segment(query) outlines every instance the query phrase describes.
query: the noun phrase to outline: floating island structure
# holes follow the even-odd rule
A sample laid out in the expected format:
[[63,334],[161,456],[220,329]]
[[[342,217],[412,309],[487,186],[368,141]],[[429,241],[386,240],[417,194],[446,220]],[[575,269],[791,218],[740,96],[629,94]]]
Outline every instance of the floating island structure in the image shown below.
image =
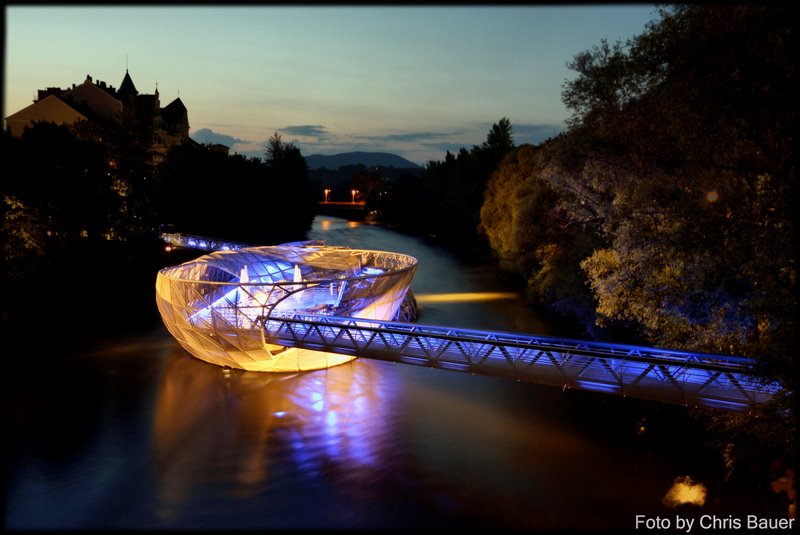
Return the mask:
[[310,242],[270,246],[259,246],[213,252],[182,264],[162,269],[156,278],[156,298],[158,309],[167,329],[190,354],[209,363],[251,371],[274,372],[293,372],[326,368],[350,361],[355,357],[272,344],[269,340],[268,320],[298,314],[316,314],[392,321],[400,315],[417,267],[417,260],[410,256],[393,252],[353,249]]

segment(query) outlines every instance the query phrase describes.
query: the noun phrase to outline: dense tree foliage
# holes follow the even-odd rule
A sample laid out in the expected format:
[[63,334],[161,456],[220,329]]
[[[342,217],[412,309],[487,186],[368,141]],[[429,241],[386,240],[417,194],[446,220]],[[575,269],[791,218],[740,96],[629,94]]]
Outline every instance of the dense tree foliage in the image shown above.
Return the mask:
[[316,193],[309,178],[307,164],[299,149],[292,143],[283,143],[279,134],[275,133],[268,142],[267,157],[267,178],[269,186],[264,200],[270,202],[275,214],[275,221],[280,221],[281,230],[275,229],[274,235],[278,241],[295,240],[302,239],[311,227],[316,211]]
[[[787,397],[776,397],[777,407],[763,407],[763,416],[774,425],[773,443],[790,452],[794,434],[793,396],[796,386],[796,363],[792,347],[796,332],[795,165],[792,145],[796,118],[794,17],[786,5],[695,5],[666,7],[644,33],[624,44],[602,42],[591,50],[577,55],[569,65],[578,76],[564,85],[563,101],[572,110],[567,133],[534,150],[527,149],[501,164],[490,183],[482,213],[483,226],[493,249],[505,266],[526,277],[538,297],[561,294],[571,285],[590,288],[595,310],[575,310],[573,315],[594,320],[599,327],[622,328],[650,344],[755,357],[759,374],[784,382]],[[572,299],[559,307],[590,307],[586,299]],[[758,436],[731,424],[728,436]]]
[[452,248],[465,251],[479,249],[483,246],[483,238],[479,230],[480,214],[484,191],[491,175],[505,154],[514,148],[513,134],[510,120],[504,117],[490,129],[485,142],[470,149],[463,147],[455,154],[448,151],[443,161],[429,161],[420,177],[406,176],[390,191],[390,200],[387,204],[387,223],[401,230],[433,237]]
[[382,200],[387,188],[385,181],[376,170],[368,170],[365,168],[361,171],[353,174],[348,185],[351,192],[357,192],[350,198],[360,202],[363,201],[367,211],[382,209]]
[[248,159],[214,151],[204,146],[189,144],[173,149],[161,169],[159,177],[162,221],[177,231],[257,244],[271,244],[302,239],[310,228],[314,215],[316,200],[308,180],[305,160],[295,145],[283,143],[276,133],[269,141],[265,152],[266,163],[256,158]]
[[21,139],[3,135],[7,169],[2,186],[2,288],[3,324],[25,324],[27,317],[41,313],[43,300],[60,311],[73,313],[59,319],[53,328],[80,321],[82,314],[94,315],[94,298],[87,298],[89,287],[98,292],[113,292],[116,299],[128,303],[111,314],[102,314],[92,322],[106,321],[122,326],[132,321],[128,314],[143,318],[154,312],[150,296],[157,270],[175,259],[166,258],[157,234],[161,225],[179,231],[260,244],[269,244],[303,239],[313,220],[316,200],[307,177],[306,161],[295,146],[283,143],[278,135],[269,140],[266,162],[221,153],[191,142],[174,148],[164,161],[156,165],[149,132],[136,113],[123,116],[120,123],[83,122],[69,127],[40,122],[26,129]]
[[[126,299],[152,282],[160,249],[154,231],[154,212],[149,205],[148,185],[153,183],[152,167],[146,154],[136,166],[131,166],[118,130],[113,124],[80,123],[71,128],[43,122],[26,129],[21,139],[3,135],[6,170],[2,187],[2,245],[3,253],[2,286],[3,326],[13,321],[16,327],[46,323],[53,332],[69,326],[91,311],[93,300],[89,287],[104,293],[106,285],[116,285],[118,298]],[[105,321],[122,325],[132,320],[124,314],[136,308],[131,306],[92,320],[99,324]]]
[[[794,110],[791,29],[775,6],[684,6],[664,12],[663,20],[631,43],[624,60],[613,54],[607,63],[605,50],[595,51],[594,62],[601,72],[611,63],[618,87],[637,89],[612,91],[620,96],[613,106],[589,89],[587,99],[604,101],[604,106],[592,106],[575,125],[575,135],[592,144],[579,174],[561,173],[558,178],[593,198],[598,232],[610,243],[583,263],[597,300],[600,320],[634,320],[653,343],[719,352],[740,353],[760,357],[763,363],[791,353],[787,344],[794,332],[795,288],[794,239],[794,169],[791,154]],[[566,96],[578,94],[581,80],[592,79],[596,70],[580,68],[577,83],[567,86]],[[789,371],[782,362],[775,370]]]
[[507,154],[489,181],[480,214],[482,231],[486,237],[501,269],[520,278],[528,287],[530,298],[536,303],[546,305],[563,316],[575,319],[590,331],[594,321],[592,299],[579,263],[590,254],[596,241],[594,235],[579,224],[575,224],[559,203],[559,195],[545,179],[546,148],[524,145]]
[[[111,125],[80,123],[73,129],[44,122],[28,128],[20,139],[3,136],[9,167],[3,182],[3,193],[8,211],[5,216],[27,221],[25,228],[4,220],[4,247],[15,250],[15,254],[22,254],[26,247],[16,247],[14,236],[45,235],[47,246],[40,242],[43,257],[46,247],[51,254],[57,249],[99,244],[107,242],[136,240],[146,233],[152,233],[155,217],[150,205],[150,191],[147,184],[153,184],[153,172],[147,153],[142,152],[135,165],[131,163],[133,150],[125,147],[123,135]],[[12,261],[8,268],[12,275],[18,265]]]

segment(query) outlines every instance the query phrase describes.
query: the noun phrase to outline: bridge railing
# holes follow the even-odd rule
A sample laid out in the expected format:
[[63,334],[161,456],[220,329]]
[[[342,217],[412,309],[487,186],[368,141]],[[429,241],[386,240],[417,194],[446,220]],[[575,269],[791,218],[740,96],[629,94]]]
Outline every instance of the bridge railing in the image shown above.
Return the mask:
[[158,237],[164,242],[173,247],[180,247],[207,251],[236,250],[253,246],[247,243],[228,241],[202,236],[179,233],[161,232]]
[[742,357],[689,352],[640,346],[616,344],[512,333],[483,331],[342,317],[301,314],[267,318],[263,325],[266,339],[276,344],[499,377],[566,388],[576,388],[686,405],[699,405],[732,410],[743,410],[766,401],[779,390],[779,385],[766,383],[750,375],[752,360]]
[[[576,388],[686,405],[699,405],[731,410],[744,410],[768,400],[780,389],[780,385],[763,381],[751,374],[752,360],[742,357],[690,352],[650,347],[566,339],[528,334],[495,332],[321,315],[297,314],[284,317],[271,316],[263,321],[264,338],[276,344],[438,368],[477,373],[566,388]],[[160,238],[171,245],[209,251],[239,249],[253,245],[177,233],[161,233]]]

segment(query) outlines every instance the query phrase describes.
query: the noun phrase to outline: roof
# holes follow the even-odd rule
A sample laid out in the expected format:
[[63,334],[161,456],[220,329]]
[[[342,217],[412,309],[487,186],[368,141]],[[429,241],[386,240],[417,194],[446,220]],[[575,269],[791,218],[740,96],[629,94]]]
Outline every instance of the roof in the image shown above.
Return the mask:
[[187,111],[187,109],[179,97],[178,97],[167,105],[163,110],[168,111],[172,112],[175,111],[183,112]]
[[168,122],[178,122],[184,119],[187,113],[187,109],[182,102],[179,97],[178,97],[161,110],[161,115],[164,120]]
[[63,99],[55,95],[48,96],[7,117],[5,123],[12,135],[21,136],[25,127],[40,121],[52,122],[56,124],[72,124],[81,120],[86,120],[91,111],[84,108],[80,110],[81,106]]
[[71,100],[78,104],[82,103],[101,116],[112,117],[122,112],[123,106],[122,102],[115,98],[104,88],[92,82],[91,78],[87,77],[86,81],[70,90],[66,91],[64,95],[65,100]]
[[126,72],[122,82],[119,88],[118,93],[129,93],[134,95],[138,95],[138,91],[135,86],[126,68]]

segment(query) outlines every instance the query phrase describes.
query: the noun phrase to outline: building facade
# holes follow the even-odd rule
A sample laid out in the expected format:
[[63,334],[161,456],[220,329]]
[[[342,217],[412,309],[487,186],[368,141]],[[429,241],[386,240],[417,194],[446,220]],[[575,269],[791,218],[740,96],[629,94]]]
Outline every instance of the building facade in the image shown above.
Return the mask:
[[37,122],[50,122],[71,127],[82,121],[121,125],[133,125],[147,132],[154,163],[160,163],[171,147],[189,142],[189,128],[188,111],[179,97],[162,108],[158,89],[152,94],[139,94],[127,70],[118,90],[102,81],[95,81],[88,75],[82,84],[73,84],[71,88],[49,87],[38,91],[37,97],[32,104],[5,118],[6,129],[12,136],[21,137],[25,129]]

